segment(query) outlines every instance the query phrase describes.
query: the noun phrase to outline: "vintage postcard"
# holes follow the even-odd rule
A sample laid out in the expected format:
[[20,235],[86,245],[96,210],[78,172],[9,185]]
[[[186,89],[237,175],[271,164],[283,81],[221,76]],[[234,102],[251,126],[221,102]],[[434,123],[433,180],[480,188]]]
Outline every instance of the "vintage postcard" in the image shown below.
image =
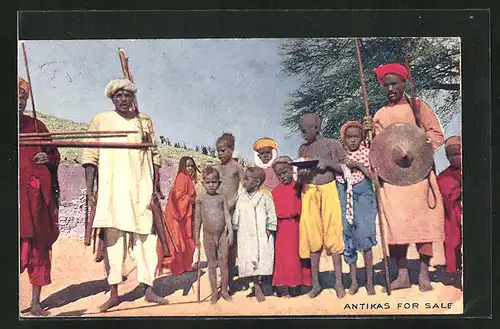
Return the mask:
[[21,317],[234,316],[442,315],[463,314],[462,257],[461,80],[461,38],[345,38],[255,39],[27,40],[18,42],[19,108],[20,278],[19,304]]

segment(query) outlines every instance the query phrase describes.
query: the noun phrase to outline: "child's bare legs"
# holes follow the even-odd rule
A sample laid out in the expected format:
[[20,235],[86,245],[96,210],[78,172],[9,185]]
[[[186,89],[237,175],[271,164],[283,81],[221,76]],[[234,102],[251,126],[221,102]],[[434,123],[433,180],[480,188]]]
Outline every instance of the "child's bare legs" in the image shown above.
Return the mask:
[[219,261],[218,263],[221,274],[221,287],[222,285],[221,297],[226,300],[229,301],[232,299],[228,291],[229,285],[229,276],[228,259],[228,255],[229,249],[227,243],[226,236],[219,240]]
[[212,294],[211,300],[211,304],[216,304],[218,300],[218,288],[217,286],[216,267],[211,268],[210,266],[208,270],[208,271]]
[[349,294],[352,295],[356,294],[358,290],[359,287],[357,281],[357,273],[356,275],[357,269],[356,262],[349,264],[351,281],[351,285],[349,289]]
[[284,289],[283,292],[283,297],[288,298],[290,298],[289,289],[289,287],[288,286],[284,286],[283,289]]
[[254,276],[253,279],[255,294],[255,296],[258,302],[261,302],[265,300],[265,297],[262,291],[260,283],[260,277],[258,276]]
[[[333,265],[334,268],[336,281],[334,287],[335,290],[338,298],[342,298],[345,296],[345,292],[344,287],[342,281],[342,259],[340,254],[338,255],[332,255]],[[318,263],[319,265],[319,260]]]
[[216,250],[217,246],[215,242],[218,238],[209,233],[204,230],[204,236],[203,243],[205,251],[208,264],[208,271],[212,294],[211,300],[211,304],[217,303],[218,299],[218,292],[216,271],[217,267],[217,259]]
[[368,250],[364,251],[363,257],[364,259],[366,271],[367,280],[366,284],[366,288],[368,295],[375,295],[375,291],[373,281],[373,253],[371,248]]
[[308,295],[311,299],[312,298],[316,297],[321,291],[322,289],[319,283],[319,265],[321,253],[321,250],[317,252],[311,252],[310,258],[311,262],[311,268],[312,288]]

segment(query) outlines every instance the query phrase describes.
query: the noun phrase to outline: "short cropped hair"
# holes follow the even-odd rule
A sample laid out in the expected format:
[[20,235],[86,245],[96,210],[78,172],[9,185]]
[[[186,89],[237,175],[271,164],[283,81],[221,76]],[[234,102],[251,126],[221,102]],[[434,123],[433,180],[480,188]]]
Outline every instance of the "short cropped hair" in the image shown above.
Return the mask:
[[235,140],[234,136],[230,133],[223,133],[222,136],[221,136],[217,139],[216,144],[218,144],[222,142],[226,143],[227,147],[228,147],[233,150],[234,150],[235,144]]
[[220,175],[218,170],[215,168],[211,166],[207,166],[209,167],[204,168],[202,172],[202,176],[204,180],[207,176],[214,175],[218,178],[216,179],[220,179]]
[[266,177],[266,175],[264,169],[261,168],[256,166],[251,166],[246,169],[247,175],[250,174],[251,176],[260,180],[261,186],[264,181]]

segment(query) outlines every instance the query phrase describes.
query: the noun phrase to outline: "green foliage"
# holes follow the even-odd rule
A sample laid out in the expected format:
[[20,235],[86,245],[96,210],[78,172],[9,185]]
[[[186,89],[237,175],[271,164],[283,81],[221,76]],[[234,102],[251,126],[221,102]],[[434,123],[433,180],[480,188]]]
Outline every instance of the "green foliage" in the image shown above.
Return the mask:
[[[284,73],[298,78],[301,82],[300,87],[291,94],[291,99],[286,105],[283,123],[293,133],[298,133],[298,119],[305,113],[316,113],[323,118],[323,133],[329,137],[338,138],[342,124],[349,120],[361,120],[366,115],[361,85],[359,66],[356,52],[355,39],[349,38],[329,39],[292,39],[285,42],[280,49],[283,58],[282,69]],[[460,44],[458,39],[446,38],[361,38],[360,49],[363,66],[364,78],[367,90],[370,114],[371,116],[388,102],[382,87],[379,86],[373,71],[377,66],[387,63],[396,63],[405,64],[405,55],[407,56],[416,88],[417,97],[428,102],[432,100],[440,104],[434,110],[444,125],[448,124],[454,113],[459,110],[459,74]],[[408,94],[411,95],[410,85],[408,82]]]

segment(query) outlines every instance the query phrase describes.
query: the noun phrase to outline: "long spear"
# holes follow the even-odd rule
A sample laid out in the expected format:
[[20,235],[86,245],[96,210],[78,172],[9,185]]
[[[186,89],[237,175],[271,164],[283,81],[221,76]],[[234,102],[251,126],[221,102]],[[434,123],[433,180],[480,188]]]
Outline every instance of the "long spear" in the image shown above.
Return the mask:
[[[371,168],[371,172],[373,177],[373,183],[376,193],[377,201],[378,205],[377,205],[379,221],[379,227],[381,239],[383,257],[385,274],[386,284],[386,289],[387,295],[391,295],[389,270],[388,259],[384,230],[382,221],[383,219],[383,202],[381,198],[380,188],[378,180],[378,173]],[[359,69],[365,107],[365,113],[368,118],[370,116],[369,112],[368,99],[364,77],[363,68],[358,38],[355,39],[356,47],[356,51],[358,59]],[[372,131],[368,129],[367,139],[368,147],[371,143],[372,139]]]
[[[157,233],[165,256],[170,256],[166,239],[166,235],[164,231],[166,230],[171,241],[175,253],[179,253],[172,233],[167,223],[164,212],[161,210],[161,206],[157,196],[153,193],[152,204],[153,220],[153,224]],[[131,73],[128,59],[125,55],[124,51],[119,48],[118,51],[123,73],[126,78],[132,82],[133,82],[133,78]],[[134,97],[132,107],[134,111],[138,116],[139,112],[136,97]],[[142,126],[140,118],[138,118],[139,122],[139,126],[141,133],[141,139],[145,138],[144,137]]]
[[408,56],[405,55],[405,65],[408,72],[408,75],[411,89],[412,93],[411,101],[412,103],[412,108],[417,126],[420,127],[420,109],[418,104],[416,100],[416,90],[412,74],[410,68],[409,63]]
[[[356,38],[355,41],[356,47],[356,51],[358,60],[360,75],[362,89],[364,102],[365,106],[365,116],[368,117],[370,116],[369,109],[367,92],[365,82],[362,62],[358,38]],[[368,132],[367,137],[367,142],[368,146],[370,145],[372,138],[372,133],[371,129],[366,132]]]
[[26,48],[24,42],[21,43],[22,46],[24,58],[26,73],[27,78],[29,86],[29,92],[31,100],[32,107],[32,111],[35,124],[35,130],[38,134],[38,126],[36,123],[36,111],[34,99],[33,94],[32,86],[29,69]]

